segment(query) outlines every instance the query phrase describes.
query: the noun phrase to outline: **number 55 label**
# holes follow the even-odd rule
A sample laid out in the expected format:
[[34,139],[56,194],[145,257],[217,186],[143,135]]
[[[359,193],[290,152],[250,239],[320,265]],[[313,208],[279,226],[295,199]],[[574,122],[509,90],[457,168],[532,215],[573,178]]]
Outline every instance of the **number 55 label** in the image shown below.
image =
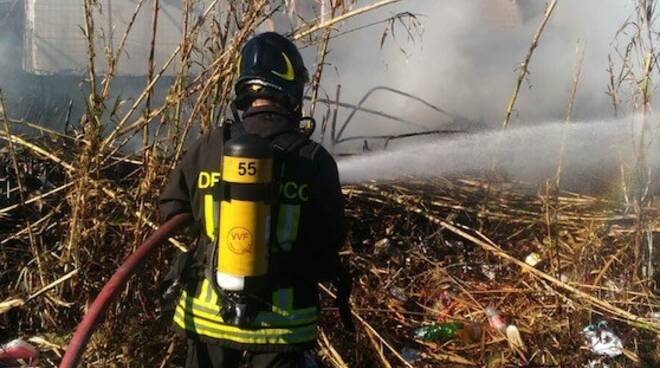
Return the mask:
[[238,157],[224,156],[223,175],[224,181],[238,183],[266,183],[271,181],[272,175],[272,160],[268,159],[257,159]]

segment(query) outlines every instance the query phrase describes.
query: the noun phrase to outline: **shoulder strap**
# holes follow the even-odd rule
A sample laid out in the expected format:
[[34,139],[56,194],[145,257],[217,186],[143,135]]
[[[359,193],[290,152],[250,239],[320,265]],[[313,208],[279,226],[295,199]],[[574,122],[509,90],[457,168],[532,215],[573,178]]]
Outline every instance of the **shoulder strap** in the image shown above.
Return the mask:
[[321,146],[317,143],[311,140],[306,136],[291,132],[278,134],[273,140],[273,149],[282,153],[289,153],[298,151],[300,156],[309,160],[313,160]]
[[293,132],[287,131],[278,134],[274,136],[272,142],[273,148],[278,151],[287,153],[295,151],[299,147],[306,141],[306,137],[300,135]]
[[309,140],[309,144],[303,146],[300,150],[300,156],[308,160],[313,161],[321,147],[319,143]]

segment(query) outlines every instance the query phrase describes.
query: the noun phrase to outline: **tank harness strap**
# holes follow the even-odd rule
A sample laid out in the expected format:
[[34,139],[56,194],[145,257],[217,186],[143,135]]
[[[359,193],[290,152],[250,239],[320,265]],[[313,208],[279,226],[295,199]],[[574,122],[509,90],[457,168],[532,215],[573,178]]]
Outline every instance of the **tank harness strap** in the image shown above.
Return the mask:
[[[217,248],[217,244],[219,237],[219,222],[214,224],[212,243],[206,243],[206,248],[204,254],[204,278],[211,281],[211,285],[218,295],[220,295],[225,298],[229,297],[224,292],[217,284],[215,274],[215,263]],[[222,138],[220,142],[219,153],[220,151],[219,170],[222,174],[223,168],[224,148],[225,144],[231,137],[231,130],[234,123],[230,123],[226,120],[222,126]],[[223,179],[217,184],[219,188],[215,191],[212,205],[215,205],[215,202],[220,203],[225,197],[225,192],[226,190]]]
[[284,179],[286,169],[285,161],[287,156],[297,152],[302,155],[302,147],[307,143],[315,143],[311,141],[305,136],[289,131],[287,131],[275,136],[273,139],[274,159],[273,192],[271,204],[271,229],[270,242],[272,251],[277,252],[285,250],[281,248],[281,236],[278,232],[278,225],[280,221],[280,203],[279,199],[280,195],[280,186]]

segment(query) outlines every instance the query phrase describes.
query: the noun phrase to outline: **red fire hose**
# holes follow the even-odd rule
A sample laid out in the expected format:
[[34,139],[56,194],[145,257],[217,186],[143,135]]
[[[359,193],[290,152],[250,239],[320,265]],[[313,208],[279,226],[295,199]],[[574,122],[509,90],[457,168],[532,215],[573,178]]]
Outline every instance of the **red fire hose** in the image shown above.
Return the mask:
[[118,270],[106,284],[89,308],[83,319],[78,326],[61,362],[59,368],[75,368],[77,365],[86,346],[98,323],[106,310],[115,297],[123,288],[130,277],[136,272],[138,268],[146,259],[153,250],[168,239],[174,233],[192,220],[192,215],[187,213],[174,216],[154,232],[121,266]]

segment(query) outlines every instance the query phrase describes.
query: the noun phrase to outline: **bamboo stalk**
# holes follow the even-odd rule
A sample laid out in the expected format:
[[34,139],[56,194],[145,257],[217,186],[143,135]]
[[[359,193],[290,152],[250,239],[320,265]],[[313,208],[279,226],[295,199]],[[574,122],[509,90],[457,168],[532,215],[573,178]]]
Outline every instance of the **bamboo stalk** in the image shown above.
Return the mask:
[[[161,78],[177,56],[182,50],[182,46],[180,43],[175,49],[156,75],[154,76],[152,80],[138,97],[123,118],[117,123],[115,128],[101,144],[100,151],[103,151],[105,147],[113,141],[119,132],[144,100],[151,92],[155,85]],[[192,33],[195,33],[197,29],[201,26],[208,15],[219,1],[220,0],[213,0],[211,4],[209,4],[205,11],[199,18],[197,22],[193,27]]]
[[310,35],[318,31],[329,27],[355,16],[366,13],[385,6],[399,2],[402,0],[382,0],[373,4],[367,5],[353,10],[328,20],[320,22],[310,27],[304,27],[301,29],[294,31],[291,37],[294,40],[298,40]]
[[132,29],[138,15],[143,5],[145,0],[139,0],[128,23],[127,28],[124,33],[121,39],[118,47],[115,53],[111,55],[108,61],[108,70],[104,78],[103,84],[103,88],[101,95],[102,101],[108,98],[110,91],[111,83],[114,78],[118,61],[122,54],[129,35]]
[[547,7],[543,18],[537,30],[534,35],[526,56],[525,58],[519,67],[519,72],[514,90],[507,106],[503,127],[505,129],[508,127],[510,119],[518,97],[522,83],[526,76],[529,72],[528,67],[535,49],[537,48],[540,38],[557,4],[557,0],[553,0]]
[[[330,37],[332,33],[332,28],[328,28],[325,33],[323,39],[319,48],[317,59],[317,66],[316,70],[312,79],[312,96],[311,101],[310,116],[314,118],[315,114],[317,101],[320,84],[326,57],[328,53],[328,48]],[[332,8],[331,17],[334,17],[334,8]],[[326,123],[324,120],[323,124],[325,127]]]

